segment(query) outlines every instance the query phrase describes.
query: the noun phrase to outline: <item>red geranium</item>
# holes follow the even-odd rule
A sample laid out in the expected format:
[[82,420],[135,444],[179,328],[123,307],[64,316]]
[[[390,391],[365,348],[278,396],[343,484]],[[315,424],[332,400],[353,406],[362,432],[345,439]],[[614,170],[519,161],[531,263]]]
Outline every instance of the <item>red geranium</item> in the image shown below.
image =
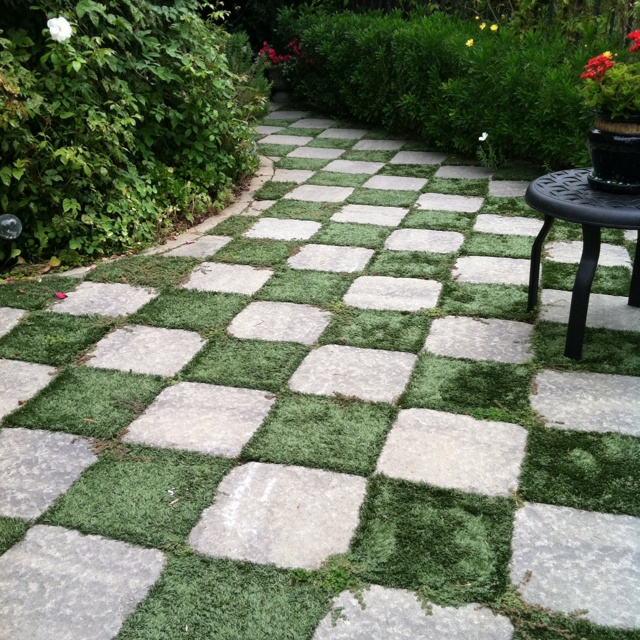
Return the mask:
[[629,52],[634,52],[640,50],[640,30],[630,33],[627,37],[635,43],[629,48]]
[[588,79],[598,81],[602,79],[608,70],[615,65],[611,53],[607,52],[588,61],[585,67],[585,71],[579,76],[583,79]]

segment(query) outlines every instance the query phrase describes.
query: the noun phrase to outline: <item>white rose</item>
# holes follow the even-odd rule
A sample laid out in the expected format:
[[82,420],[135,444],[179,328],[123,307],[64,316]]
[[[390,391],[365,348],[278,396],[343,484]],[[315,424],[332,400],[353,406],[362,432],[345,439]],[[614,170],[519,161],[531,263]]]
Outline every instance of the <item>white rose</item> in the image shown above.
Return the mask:
[[483,132],[481,136],[477,139],[479,139],[479,141],[484,141],[488,138],[489,134],[487,132]]
[[63,17],[48,19],[47,25],[52,39],[57,42],[62,43],[71,37],[72,33],[72,28],[69,22]]

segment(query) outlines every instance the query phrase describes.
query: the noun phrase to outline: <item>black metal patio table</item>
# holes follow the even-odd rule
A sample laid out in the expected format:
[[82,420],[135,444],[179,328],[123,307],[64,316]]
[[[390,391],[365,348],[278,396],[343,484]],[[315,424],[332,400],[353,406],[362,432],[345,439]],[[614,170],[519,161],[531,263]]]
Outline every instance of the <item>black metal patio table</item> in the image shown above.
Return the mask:
[[[582,225],[583,249],[573,289],[564,356],[577,360],[581,358],[590,293],[600,253],[602,227],[639,231],[640,241],[640,195],[621,195],[594,190],[586,183],[590,169],[575,169],[556,172],[541,177],[530,184],[525,195],[525,200],[528,205],[544,214],[544,224],[532,247],[528,299],[528,311],[532,310],[537,303],[541,253],[544,242],[556,218]],[[628,301],[629,306],[640,307],[640,247],[636,252]]]

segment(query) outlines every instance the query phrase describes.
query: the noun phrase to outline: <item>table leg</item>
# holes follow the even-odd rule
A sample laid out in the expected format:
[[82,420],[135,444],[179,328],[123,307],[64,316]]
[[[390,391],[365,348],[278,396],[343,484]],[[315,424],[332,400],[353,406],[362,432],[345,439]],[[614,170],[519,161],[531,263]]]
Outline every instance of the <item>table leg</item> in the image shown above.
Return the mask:
[[601,228],[583,223],[583,250],[573,289],[564,355],[569,358],[579,360],[581,356],[591,287],[595,274],[600,251],[601,237]]
[[640,229],[638,232],[638,242],[636,246],[636,251],[631,281],[628,303],[631,306],[636,307],[640,307]]
[[531,253],[530,272],[528,295],[528,305],[527,310],[532,311],[535,307],[537,303],[540,269],[541,253],[544,242],[554,222],[554,218],[548,215],[545,215],[543,226],[533,244]]

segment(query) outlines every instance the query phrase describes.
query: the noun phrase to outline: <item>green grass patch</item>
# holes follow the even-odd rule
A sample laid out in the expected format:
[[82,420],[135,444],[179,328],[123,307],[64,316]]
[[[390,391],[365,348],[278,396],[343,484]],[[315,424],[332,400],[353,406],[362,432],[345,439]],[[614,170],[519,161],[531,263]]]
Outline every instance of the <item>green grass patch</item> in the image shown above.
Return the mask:
[[340,301],[354,279],[354,275],[302,270],[283,269],[275,273],[273,277],[265,284],[255,297],[261,300],[265,300],[318,305],[329,305]]
[[66,493],[40,519],[40,523],[74,529],[86,534],[95,534],[147,547],[153,547],[168,551],[186,551],[188,535],[199,519],[203,510],[211,504],[218,484],[231,467],[232,461],[194,453],[127,445],[125,450],[118,448],[102,455],[97,463],[88,468]]
[[278,168],[298,170],[311,170],[316,171],[320,170],[329,164],[330,160],[320,159],[313,159],[290,157],[283,157],[274,164]]
[[461,250],[461,255],[493,256],[513,258],[530,259],[533,238],[517,236],[478,233],[472,233],[466,240]]
[[209,235],[216,235],[237,237],[238,236],[245,232],[255,224],[256,218],[252,216],[245,216],[233,215],[218,224],[206,234]]
[[[610,267],[598,266],[595,275],[591,289],[591,293],[598,293],[621,296],[627,296],[630,288],[631,276],[630,270],[621,266]],[[542,272],[541,287],[545,289],[572,290],[574,285],[578,265],[554,262],[548,260],[544,262]]]
[[215,260],[221,262],[271,267],[281,265],[296,251],[300,243],[240,237],[226,245],[216,253]]
[[394,132],[386,130],[370,130],[362,139],[377,140],[399,140],[404,141],[404,137],[402,132]]
[[[267,126],[281,127],[285,128],[290,126],[299,120],[296,118],[283,119],[279,118],[265,118],[261,123],[262,125]],[[282,132],[275,132],[277,133],[272,135],[280,135]]]
[[374,472],[377,459],[384,443],[385,438],[396,416],[395,407],[385,404],[369,404],[352,400],[296,395],[285,395],[271,412],[267,420],[243,451],[241,458],[281,464],[290,464],[327,469],[351,474],[368,475]]
[[0,556],[11,547],[21,541],[25,535],[29,527],[29,524],[17,518],[8,518],[0,516]]
[[40,310],[56,300],[55,293],[60,292],[67,293],[74,290],[81,281],[77,278],[61,276],[49,276],[36,279],[23,279],[8,283],[0,279],[0,306],[31,310]]
[[497,169],[494,173],[492,179],[495,180],[499,180],[532,181],[547,173],[542,167],[523,165],[507,165]]
[[480,214],[495,214],[499,215],[531,217],[539,219],[543,219],[543,216],[527,205],[524,200],[524,197],[505,197],[487,196],[479,212]]
[[98,438],[112,438],[144,411],[166,384],[160,377],[150,376],[84,367],[66,369],[43,390],[14,413],[5,418],[5,423],[15,426],[61,431]]
[[283,182],[267,181],[254,195],[255,200],[277,200],[283,197],[287,193],[299,185],[294,182]]
[[137,286],[159,288],[179,285],[187,279],[193,269],[200,261],[194,258],[153,256],[134,256],[99,265],[96,269],[89,274],[86,279],[91,281],[98,282],[131,284]]
[[370,480],[368,494],[361,510],[359,526],[351,545],[354,561],[359,567],[363,577],[383,586],[415,590],[424,598],[441,605],[458,605],[471,602],[490,602],[507,587],[514,504],[508,499],[490,498],[375,476]]
[[340,158],[342,160],[358,161],[379,162],[387,163],[397,152],[395,151],[352,150],[344,153]]
[[323,222],[329,219],[334,213],[340,209],[342,205],[337,203],[307,202],[284,199],[279,201],[268,209],[268,217],[292,219],[311,220]]
[[420,140],[410,140],[405,143],[402,149],[404,151],[423,151],[427,152],[438,151],[433,146],[424,141]]
[[419,192],[396,190],[386,190],[362,188],[356,188],[346,201],[348,204],[359,204],[379,206],[410,207],[416,202],[419,196]]
[[640,516],[640,438],[616,434],[583,433],[572,431],[537,428],[531,430],[528,440],[527,453],[521,473],[519,495],[524,500],[572,507],[585,510]]
[[451,154],[446,158],[442,164],[444,166],[448,165],[451,166],[481,166],[481,164],[477,158],[458,155],[456,154]]
[[310,137],[314,137],[318,135],[325,130],[322,128],[310,128],[296,127],[292,125],[284,130],[278,132],[278,135],[290,135]]
[[282,157],[293,151],[297,148],[297,145],[287,145],[271,144],[259,143],[258,151],[261,155],[269,157]]
[[89,317],[79,317],[71,315],[42,311],[29,313],[9,334],[0,339],[0,357],[52,365],[57,367],[72,362],[78,354],[102,338],[114,323],[112,319],[95,316]]
[[304,146],[319,148],[332,148],[346,150],[351,149],[358,140],[330,138],[316,138]]
[[429,192],[447,194],[470,196],[478,196],[485,197],[488,192],[488,180],[482,179],[461,179],[439,178],[435,177],[429,181],[425,191]]
[[439,308],[447,315],[457,315],[504,319],[525,322],[531,322],[535,317],[535,312],[527,312],[527,306],[528,300],[527,287],[521,286],[493,284],[492,285],[448,282],[444,287],[440,297]]
[[440,211],[431,211],[411,210],[400,225],[404,228],[413,228],[443,230],[456,231],[465,231],[471,228],[475,220],[475,216],[463,213]]
[[[555,220],[548,236],[547,241],[557,241],[561,242],[582,241],[582,229],[581,225],[560,220]],[[601,228],[601,241],[604,243],[617,244],[621,245],[624,244],[624,234],[623,230],[617,229]]]
[[376,255],[366,270],[366,275],[374,275],[396,277],[408,277],[433,279],[445,281],[451,278],[451,271],[455,258],[455,254],[440,254],[421,252],[383,250]]
[[366,224],[358,224],[335,222],[330,221],[323,226],[312,238],[312,242],[317,243],[345,246],[363,247],[374,249],[378,249],[384,246],[385,241],[392,231],[391,228]]
[[425,165],[403,164],[388,164],[377,174],[380,175],[432,179],[439,166],[437,165]]
[[325,171],[321,171],[310,178],[306,184],[329,186],[352,187],[359,187],[367,181],[371,176],[367,174],[353,174]]

